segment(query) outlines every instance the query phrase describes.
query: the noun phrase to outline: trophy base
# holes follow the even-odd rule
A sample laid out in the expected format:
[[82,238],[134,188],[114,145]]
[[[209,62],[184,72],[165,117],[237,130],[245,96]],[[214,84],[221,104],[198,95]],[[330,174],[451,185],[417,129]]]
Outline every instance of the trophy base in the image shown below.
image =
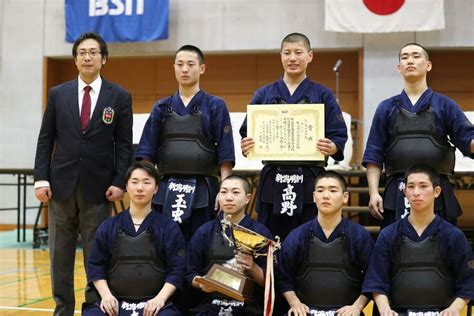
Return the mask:
[[245,302],[253,301],[253,290],[255,281],[252,279],[238,272],[218,264],[214,264],[205,276],[201,278],[197,278],[196,281],[198,284],[202,284],[215,291],[237,300]]

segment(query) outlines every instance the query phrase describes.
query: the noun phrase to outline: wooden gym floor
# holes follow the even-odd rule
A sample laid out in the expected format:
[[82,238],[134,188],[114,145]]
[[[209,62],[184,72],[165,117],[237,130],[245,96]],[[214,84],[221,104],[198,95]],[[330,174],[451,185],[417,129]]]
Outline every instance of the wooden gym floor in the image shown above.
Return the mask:
[[[0,248],[0,315],[35,315],[33,316],[51,315],[55,306],[54,301],[51,295],[49,259],[49,254],[47,250],[42,249]],[[76,253],[74,276],[76,296],[76,314],[80,315],[80,310],[83,300],[86,281],[86,276],[84,271],[82,250]],[[372,307],[371,301],[368,306],[364,309],[365,315],[371,315]],[[461,313],[461,315],[466,315],[466,307]],[[474,316],[473,312],[470,316]]]
[[[51,294],[50,278],[49,255],[48,250],[18,249],[0,249],[0,315],[52,315],[55,304]],[[86,277],[84,272],[82,251],[76,252],[76,261],[74,274],[76,297],[76,314],[80,315],[80,310],[84,295],[84,290],[86,283]]]

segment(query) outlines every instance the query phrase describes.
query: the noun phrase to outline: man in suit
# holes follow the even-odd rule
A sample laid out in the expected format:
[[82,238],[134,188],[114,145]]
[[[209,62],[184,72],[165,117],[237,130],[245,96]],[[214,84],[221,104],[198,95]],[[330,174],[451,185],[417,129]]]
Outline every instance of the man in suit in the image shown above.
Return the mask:
[[108,54],[107,45],[99,35],[94,33],[84,33],[74,43],[72,52],[79,75],[77,79],[58,85],[50,90],[38,140],[35,163],[35,196],[42,202],[49,202],[49,215],[48,219],[52,290],[56,306],[54,315],[73,315],[75,304],[73,276],[75,252],[79,231],[83,244],[85,264],[92,247],[94,238],[98,225],[111,214],[112,202],[123,198],[125,186],[125,173],[131,162],[132,146],[132,103],[130,94],[122,88],[101,78],[100,72],[107,60]]

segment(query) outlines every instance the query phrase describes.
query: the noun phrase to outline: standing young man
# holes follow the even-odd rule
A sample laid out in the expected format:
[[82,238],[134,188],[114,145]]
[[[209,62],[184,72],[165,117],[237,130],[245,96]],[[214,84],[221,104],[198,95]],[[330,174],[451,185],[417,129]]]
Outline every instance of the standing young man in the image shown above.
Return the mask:
[[329,171],[319,175],[315,182],[313,197],[318,209],[317,218],[296,228],[287,236],[279,255],[278,277],[279,287],[290,307],[287,315],[305,316],[309,313],[312,315],[323,311],[341,316],[359,315],[370,299],[361,294],[362,282],[369,260],[373,245],[373,241],[370,235],[362,226],[342,217],[342,206],[349,200],[345,179],[336,172]]
[[200,49],[191,45],[185,45],[176,52],[174,68],[179,90],[172,96],[158,101],[154,106],[145,127],[135,156],[137,160],[144,159],[156,164],[160,173],[163,177],[153,203],[157,205],[158,209],[179,224],[186,241],[190,239],[195,230],[204,223],[214,218],[215,200],[219,185],[217,176],[224,178],[230,175],[235,161],[230,115],[224,102],[221,98],[207,94],[200,89],[200,77],[205,71],[204,56]]
[[123,198],[125,186],[125,174],[131,162],[132,150],[132,103],[130,94],[122,88],[102,78],[100,73],[108,58],[107,45],[99,35],[94,33],[84,33],[75,42],[72,49],[72,54],[79,73],[78,78],[55,87],[50,90],[38,140],[35,164],[35,195],[42,203],[49,202],[48,215],[49,243],[53,297],[56,303],[55,315],[73,315],[75,303],[74,292],[74,261],[78,236],[80,231],[84,252],[85,264],[92,249],[94,238],[98,225],[111,214],[112,202]]
[[[230,247],[222,235],[222,227],[220,222],[223,216],[230,216],[230,222],[238,224],[270,239],[274,239],[268,229],[259,223],[251,219],[245,212],[246,207],[251,198],[249,182],[240,176],[232,175],[222,181],[218,197],[219,205],[222,211],[222,215],[200,227],[193,236],[188,245],[187,251],[185,280],[197,290],[190,297],[199,297],[203,302],[190,311],[195,315],[206,315],[210,316],[227,315],[262,315],[264,278],[266,266],[266,256],[255,260],[251,255],[239,252],[235,255],[235,247]],[[197,283],[196,279],[204,277],[214,263],[224,263],[234,257],[243,268],[255,281],[255,304],[250,304],[234,300],[214,292],[210,289]]]
[[[420,44],[410,43],[402,47],[399,54],[398,72],[403,76],[404,86],[402,93],[383,101],[378,107],[374,116],[363,159],[363,164],[367,169],[367,176],[370,196],[369,207],[372,216],[383,220],[380,226],[384,227],[398,219],[406,217],[410,211],[408,203],[403,193],[404,186],[403,173],[411,166],[418,163],[427,163],[441,175],[441,194],[435,204],[435,210],[441,217],[454,224],[462,212],[461,208],[453,192],[453,188],[447,177],[454,173],[455,159],[453,144],[466,156],[474,157],[474,127],[454,101],[446,96],[435,92],[427,86],[427,74],[433,67],[426,50]],[[380,176],[383,168],[387,176],[383,200],[378,191]]]
[[[325,113],[325,135],[322,139],[315,141],[315,145],[326,157],[330,156],[339,161],[343,160],[344,147],[347,140],[347,129],[340,109],[332,92],[327,88],[310,80],[306,74],[307,68],[313,57],[309,40],[305,35],[298,33],[291,33],[282,40],[281,47],[281,59],[284,71],[283,77],[276,82],[258,89],[250,103],[255,104],[275,104],[324,103]],[[280,236],[283,240],[291,230],[305,222],[315,218],[317,211],[312,196],[314,179],[324,170],[325,161],[264,161],[265,165],[261,172],[256,200],[256,210],[258,214],[258,221],[267,226],[274,235]],[[240,128],[242,153],[246,155],[255,144],[252,138],[247,137],[247,119]],[[295,178],[290,176],[295,176],[302,180],[297,183],[290,183],[277,179]],[[291,190],[290,195],[295,197],[291,199],[291,207],[285,207],[285,198]]]
[[393,223],[381,231],[379,235],[372,253],[363,288],[363,293],[372,293],[381,316],[394,316],[398,313],[438,311],[441,316],[457,316],[465,305],[474,298],[474,258],[471,248],[462,231],[458,228],[447,222],[434,212],[435,200],[441,193],[440,179],[435,170],[425,165],[415,165],[406,171],[404,179],[406,184],[404,192],[410,204],[411,210],[410,214],[406,217]]

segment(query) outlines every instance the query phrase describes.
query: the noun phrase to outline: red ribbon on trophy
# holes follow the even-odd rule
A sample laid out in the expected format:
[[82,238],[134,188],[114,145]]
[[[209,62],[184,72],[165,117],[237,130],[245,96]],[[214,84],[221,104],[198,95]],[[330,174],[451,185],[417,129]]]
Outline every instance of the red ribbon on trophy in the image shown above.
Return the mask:
[[271,241],[268,245],[267,258],[267,262],[265,278],[265,283],[264,306],[264,316],[271,316],[273,311],[275,294],[274,285],[274,250],[275,242]]

